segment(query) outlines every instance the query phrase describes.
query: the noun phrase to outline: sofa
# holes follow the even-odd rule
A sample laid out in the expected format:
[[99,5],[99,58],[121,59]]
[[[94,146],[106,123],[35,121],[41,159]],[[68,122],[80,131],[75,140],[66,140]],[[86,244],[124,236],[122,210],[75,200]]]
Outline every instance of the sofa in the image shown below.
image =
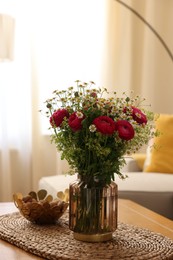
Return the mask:
[[[136,153],[129,157],[125,156],[126,165],[120,170],[128,176],[125,180],[120,179],[115,173],[115,181],[118,185],[118,190],[119,198],[129,199],[138,203],[172,220],[173,220],[173,115],[161,114],[159,118],[156,122],[156,128],[160,130],[160,135],[153,140],[148,146],[145,153]],[[54,196],[56,196],[57,191],[62,191],[69,187],[69,183],[75,180],[78,176],[62,175],[49,176],[41,178],[38,185],[40,189],[45,189]],[[152,148],[154,143],[155,148],[151,149]]]
[[144,154],[135,154],[138,155],[133,157],[135,158],[128,160],[126,167],[126,171],[128,176],[128,178],[122,181],[116,178],[116,182],[118,183],[119,191],[119,198],[129,199],[138,203],[149,209],[158,213],[172,220],[173,220],[173,174],[163,172],[145,172],[139,165],[138,161],[135,157],[139,157],[141,156],[144,158]]

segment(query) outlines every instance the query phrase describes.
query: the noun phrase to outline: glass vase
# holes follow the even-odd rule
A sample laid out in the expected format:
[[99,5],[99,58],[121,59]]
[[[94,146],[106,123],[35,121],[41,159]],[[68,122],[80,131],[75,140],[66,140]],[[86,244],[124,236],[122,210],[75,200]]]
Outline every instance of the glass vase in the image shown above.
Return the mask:
[[108,185],[100,184],[94,181],[89,183],[86,179],[79,178],[79,179],[69,185],[69,196],[70,194],[69,203],[69,227],[73,232],[74,238],[78,240],[90,242],[98,242],[110,240],[112,239],[112,233],[116,230],[117,226],[117,220],[118,188],[116,183],[112,182]]

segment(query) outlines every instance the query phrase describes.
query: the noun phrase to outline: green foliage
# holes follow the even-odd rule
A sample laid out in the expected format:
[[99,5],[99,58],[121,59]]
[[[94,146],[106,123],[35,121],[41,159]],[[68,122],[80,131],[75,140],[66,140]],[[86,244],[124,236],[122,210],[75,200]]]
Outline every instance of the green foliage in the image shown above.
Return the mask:
[[[125,163],[123,155],[137,152],[143,144],[147,144],[150,138],[157,134],[154,129],[154,114],[150,111],[144,110],[141,106],[142,100],[138,97],[129,97],[123,92],[124,97],[120,98],[115,95],[117,94],[113,92],[113,96],[109,97],[110,93],[105,89],[95,88],[93,82],[81,84],[78,80],[77,82],[77,86],[68,88],[67,90],[60,91],[56,90],[53,94],[53,98],[47,100],[46,105],[47,109],[46,114],[50,120],[50,118],[54,112],[60,109],[66,109],[70,115],[75,112],[83,116],[82,127],[79,131],[73,131],[69,125],[67,116],[63,119],[62,124],[58,127],[51,125],[51,129],[53,130],[51,137],[51,142],[55,144],[58,151],[61,151],[62,155],[62,160],[66,159],[74,172],[78,172],[82,176],[91,176],[96,179],[102,181],[102,180],[109,184],[114,177],[114,172],[121,178],[125,178],[125,176],[121,174],[120,169]],[[132,125],[135,133],[134,137],[128,141],[120,138],[117,131],[110,135],[99,132],[93,123],[93,120],[100,116],[107,116],[116,122],[119,120],[126,120]],[[124,108],[138,107],[147,117],[147,124],[140,124],[136,122],[130,113],[125,113]],[[105,93],[107,97],[105,99]]]

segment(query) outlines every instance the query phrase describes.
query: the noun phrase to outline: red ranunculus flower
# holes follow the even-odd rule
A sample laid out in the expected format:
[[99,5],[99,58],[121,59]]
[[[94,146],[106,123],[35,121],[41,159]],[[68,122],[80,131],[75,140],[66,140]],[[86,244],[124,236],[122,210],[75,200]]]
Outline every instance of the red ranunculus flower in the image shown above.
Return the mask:
[[55,111],[50,118],[50,124],[53,126],[60,127],[65,117],[69,118],[67,117],[69,117],[69,114],[67,110],[65,109],[60,109],[56,111]]
[[94,98],[97,98],[97,93],[96,92],[92,92],[91,94],[90,92],[90,96]]
[[103,134],[108,135],[112,135],[114,133],[115,129],[115,123],[110,117],[106,116],[100,116],[98,117],[93,120],[93,124],[96,126],[97,130],[98,131],[102,133]]
[[[147,118],[145,114],[139,109],[135,107],[132,106],[130,111],[131,111],[133,119],[138,123],[141,124],[146,124],[147,122]],[[127,112],[127,108],[125,107],[123,111],[125,113]]]
[[70,115],[68,123],[71,129],[75,132],[81,129],[82,128],[82,124],[81,123],[84,117],[80,118],[77,116],[76,112],[75,112]]
[[140,124],[146,124],[147,122],[147,118],[145,114],[139,109],[134,107],[132,107],[132,116],[135,121]]
[[117,120],[119,121],[115,122],[115,128],[118,132],[120,138],[124,140],[128,140],[127,141],[132,139],[133,138],[135,133],[133,127],[128,121],[124,120]]

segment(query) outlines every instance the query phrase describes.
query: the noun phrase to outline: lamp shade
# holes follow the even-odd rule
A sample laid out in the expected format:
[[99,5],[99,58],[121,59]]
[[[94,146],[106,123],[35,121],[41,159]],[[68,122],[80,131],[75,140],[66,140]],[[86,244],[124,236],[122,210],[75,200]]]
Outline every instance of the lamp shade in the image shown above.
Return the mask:
[[0,14],[0,61],[9,60],[13,60],[14,44],[14,36],[15,22],[14,18],[8,15],[4,14]]

